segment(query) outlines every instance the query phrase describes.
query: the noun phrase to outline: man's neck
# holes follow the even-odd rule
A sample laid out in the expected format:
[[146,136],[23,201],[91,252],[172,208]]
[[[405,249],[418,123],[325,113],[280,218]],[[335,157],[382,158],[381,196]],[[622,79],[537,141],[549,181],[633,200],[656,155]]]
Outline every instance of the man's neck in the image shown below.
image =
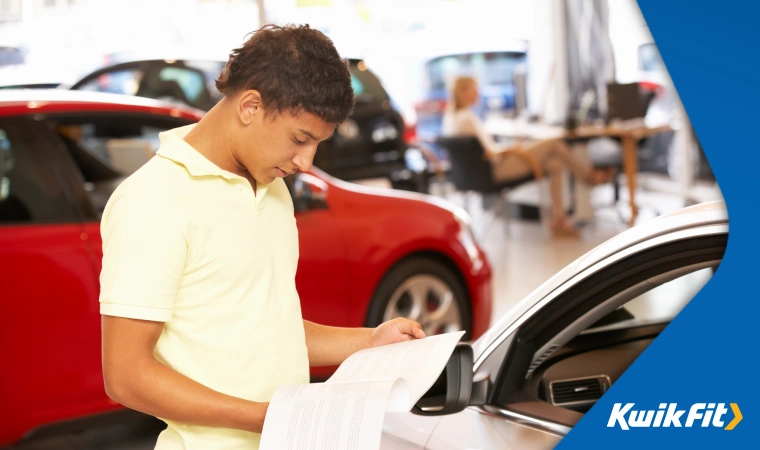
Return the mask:
[[235,122],[227,116],[229,113],[221,101],[218,105],[213,107],[203,118],[184,138],[186,142],[207,159],[222,169],[247,179],[251,185],[255,193],[257,189],[257,183],[248,171],[233,157],[233,144],[224,138],[231,135],[230,124]]

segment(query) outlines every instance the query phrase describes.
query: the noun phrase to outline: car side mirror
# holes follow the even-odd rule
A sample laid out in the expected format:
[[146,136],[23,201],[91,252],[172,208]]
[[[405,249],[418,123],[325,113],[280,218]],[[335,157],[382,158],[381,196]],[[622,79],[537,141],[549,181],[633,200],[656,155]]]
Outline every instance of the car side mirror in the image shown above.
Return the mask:
[[316,209],[327,209],[326,195],[327,187],[326,183],[314,176],[306,173],[298,173],[294,175],[292,193],[295,212],[303,212]]
[[452,414],[462,411],[469,406],[479,406],[485,404],[489,379],[473,382],[473,350],[469,344],[459,343],[455,348],[446,367],[436,382],[411,410],[413,414],[431,416]]

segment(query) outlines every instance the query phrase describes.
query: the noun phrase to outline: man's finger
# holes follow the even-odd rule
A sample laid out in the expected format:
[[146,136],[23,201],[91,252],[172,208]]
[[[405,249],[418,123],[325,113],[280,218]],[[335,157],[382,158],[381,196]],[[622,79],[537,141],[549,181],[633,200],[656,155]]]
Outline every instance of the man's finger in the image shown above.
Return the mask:
[[423,338],[427,336],[422,329],[421,324],[415,321],[405,320],[404,323],[404,332],[416,338]]

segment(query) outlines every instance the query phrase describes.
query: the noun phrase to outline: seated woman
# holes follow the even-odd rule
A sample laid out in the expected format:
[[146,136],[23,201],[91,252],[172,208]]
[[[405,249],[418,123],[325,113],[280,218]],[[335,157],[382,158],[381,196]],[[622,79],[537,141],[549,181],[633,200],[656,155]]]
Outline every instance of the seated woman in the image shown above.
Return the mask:
[[590,185],[596,185],[610,181],[615,174],[610,170],[595,169],[573,155],[565,142],[560,139],[551,139],[502,144],[497,143],[484,130],[481,119],[469,108],[480,100],[476,80],[470,77],[461,77],[456,79],[451,94],[448,110],[443,116],[442,134],[449,137],[460,136],[469,136],[476,137],[484,149],[486,157],[492,162],[492,172],[495,181],[502,182],[522,178],[532,173],[532,169],[526,159],[519,157],[516,152],[528,153],[548,175],[550,182],[551,212],[551,229],[554,235],[578,236],[578,232],[567,216],[562,196],[562,172],[568,168],[576,179]]

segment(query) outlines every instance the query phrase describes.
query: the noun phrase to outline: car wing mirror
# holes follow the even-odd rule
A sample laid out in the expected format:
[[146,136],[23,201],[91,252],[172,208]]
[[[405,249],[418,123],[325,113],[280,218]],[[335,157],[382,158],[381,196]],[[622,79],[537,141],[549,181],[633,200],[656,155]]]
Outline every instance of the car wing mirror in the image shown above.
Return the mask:
[[467,406],[479,406],[485,404],[489,382],[488,378],[481,381],[473,382],[473,350],[469,344],[459,343],[452,354],[442,374],[434,384],[412,409],[412,413],[419,415],[431,416],[453,414],[464,410]]
[[310,174],[298,172],[294,176],[292,192],[294,207],[295,211],[302,212],[318,209],[328,209],[327,200],[327,184],[320,179]]

